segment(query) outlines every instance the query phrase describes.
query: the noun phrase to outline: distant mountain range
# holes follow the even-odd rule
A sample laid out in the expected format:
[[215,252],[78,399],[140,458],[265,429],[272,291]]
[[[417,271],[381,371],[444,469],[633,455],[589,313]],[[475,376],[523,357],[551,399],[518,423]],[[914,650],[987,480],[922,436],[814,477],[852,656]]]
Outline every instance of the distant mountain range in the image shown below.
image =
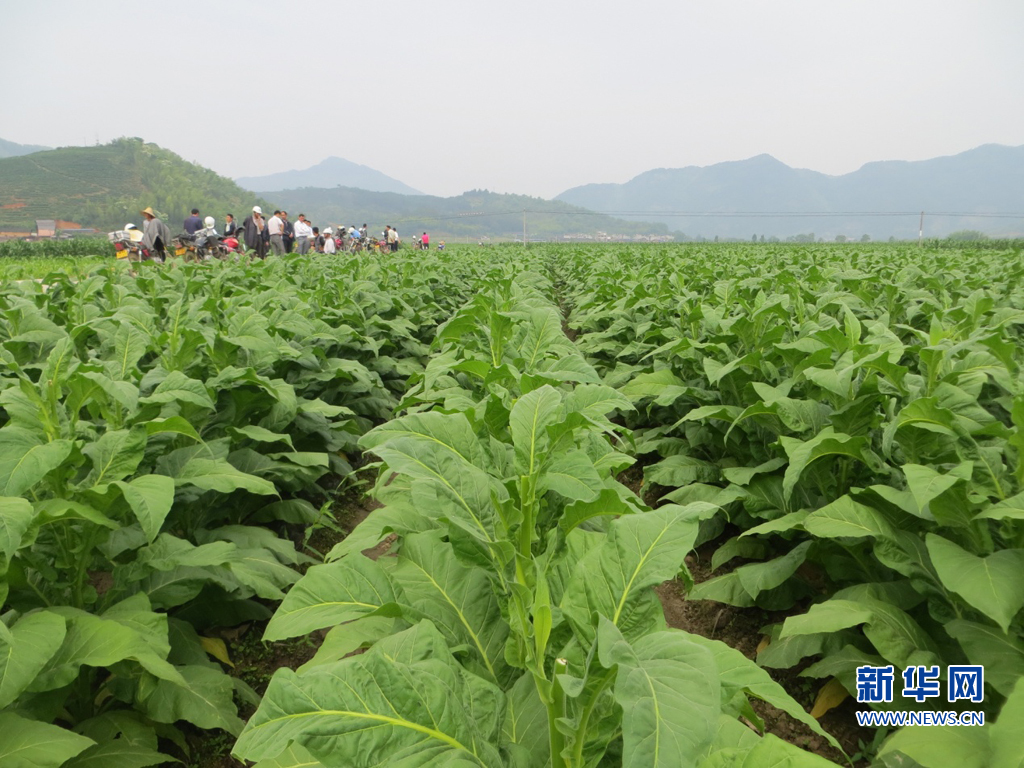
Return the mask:
[[257,177],[243,177],[235,179],[239,186],[257,192],[267,192],[275,190],[289,190],[309,187],[318,188],[352,187],[375,192],[386,192],[409,195],[419,195],[423,193],[374,169],[337,157],[329,157],[318,164],[303,170],[294,170]]
[[458,196],[446,198],[424,195],[406,195],[343,187],[326,189],[308,188],[264,192],[266,197],[289,212],[293,220],[301,211],[317,226],[360,225],[367,222],[372,231],[379,231],[386,223],[395,226],[404,240],[411,241],[412,236],[427,231],[435,241],[444,238],[481,238],[485,236],[506,239],[521,238],[523,233],[523,212],[526,211],[527,238],[552,239],[576,233],[634,236],[639,235],[667,236],[670,230],[664,224],[630,221],[591,213],[568,203],[518,195],[493,193],[485,190],[470,191]]
[[34,145],[24,145],[0,139],[0,158],[21,156],[50,149],[49,147]]
[[[642,211],[644,220],[660,221],[691,236],[721,236],[749,238],[752,234],[782,236],[814,231],[833,235],[911,238],[917,236],[919,217],[916,212],[925,211],[925,236],[942,236],[962,228],[978,229],[991,234],[1019,234],[1024,232],[1024,219],[996,218],[969,215],[984,213],[1024,213],[1024,148],[989,144],[952,156],[920,161],[888,161],[868,163],[856,172],[834,177],[810,170],[794,169],[766,154],[744,160],[708,166],[650,170],[623,184],[591,184],[567,190],[555,199],[593,210],[613,212]],[[741,217],[734,214],[751,212],[800,214],[827,213],[836,215],[821,217]],[[856,216],[856,212],[911,212],[906,216]],[[670,214],[704,212],[733,215],[700,217]],[[942,213],[965,213],[959,217],[938,216]]]
[[854,173],[836,176],[790,167],[768,155],[703,167],[650,170],[623,184],[593,184],[569,189],[554,200],[474,191],[449,199],[425,195],[377,171],[334,157],[306,170],[238,179],[239,184],[141,139],[119,139],[105,145],[47,150],[0,140],[0,153],[16,151],[20,156],[0,157],[0,232],[31,232],[36,219],[59,219],[99,229],[119,227],[138,218],[138,210],[149,205],[166,214],[173,230],[193,205],[221,222],[228,211],[244,218],[253,204],[305,212],[319,224],[395,224],[403,234],[426,230],[439,237],[521,237],[522,211],[526,210],[528,237],[558,238],[566,234],[677,235],[695,238],[787,237],[810,233],[831,240],[834,236],[912,239],[917,237],[920,211],[925,211],[925,237],[941,237],[959,229],[977,229],[991,236],[1024,236],[1024,219],[981,214],[1024,214],[1024,146],[985,145],[953,156],[913,162],[891,161],[868,163]]

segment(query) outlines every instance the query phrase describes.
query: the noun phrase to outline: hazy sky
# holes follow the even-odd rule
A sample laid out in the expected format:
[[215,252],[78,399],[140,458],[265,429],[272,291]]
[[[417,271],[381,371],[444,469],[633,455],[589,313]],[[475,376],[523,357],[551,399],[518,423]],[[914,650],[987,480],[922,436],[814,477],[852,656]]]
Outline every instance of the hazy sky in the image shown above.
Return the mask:
[[483,2],[380,0],[281,2],[218,0],[138,3],[121,0],[0,0],[3,40],[0,53],[0,139],[59,147],[137,135],[230,177],[249,176],[307,167],[332,154],[373,167],[427,193],[453,195],[475,187],[549,197],[577,184],[623,181],[651,168],[703,165],[768,153],[791,165],[840,175],[876,159],[921,159],[963,151],[983,143],[1024,144],[1024,8],[1023,0],[632,0]]

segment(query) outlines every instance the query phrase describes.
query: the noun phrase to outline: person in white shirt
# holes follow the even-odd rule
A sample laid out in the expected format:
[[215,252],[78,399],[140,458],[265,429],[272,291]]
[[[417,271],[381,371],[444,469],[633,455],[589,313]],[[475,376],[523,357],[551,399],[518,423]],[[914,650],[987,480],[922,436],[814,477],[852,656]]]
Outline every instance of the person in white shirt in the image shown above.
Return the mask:
[[280,215],[280,211],[275,211],[273,216],[269,220],[267,224],[271,248],[272,252],[277,255],[283,255],[285,251],[283,239],[284,229],[284,222]]
[[298,255],[304,255],[308,254],[313,233],[313,229],[302,213],[300,213],[294,227]]
[[323,232],[325,240],[324,243],[324,254],[332,254],[336,253],[336,245],[332,230],[329,226]]

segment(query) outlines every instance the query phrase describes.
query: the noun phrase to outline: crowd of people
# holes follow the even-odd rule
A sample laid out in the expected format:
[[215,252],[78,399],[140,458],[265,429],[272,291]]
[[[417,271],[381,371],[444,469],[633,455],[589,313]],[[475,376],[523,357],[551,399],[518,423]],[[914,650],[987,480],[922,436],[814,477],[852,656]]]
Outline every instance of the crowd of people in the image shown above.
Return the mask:
[[[241,224],[237,223],[233,214],[226,214],[223,232],[217,232],[215,219],[211,215],[202,219],[199,208],[193,208],[183,223],[183,232],[192,237],[220,237],[227,241],[232,238],[236,241],[230,244],[242,250],[252,251],[256,257],[263,259],[270,255],[352,252],[397,252],[402,243],[397,228],[387,224],[379,237],[370,234],[366,222],[360,226],[328,226],[321,230],[301,212],[293,223],[287,211],[277,210],[268,218],[257,204]],[[169,226],[149,207],[142,211],[144,222],[142,233],[132,236],[141,246],[156,257],[164,257],[172,244]],[[422,236],[413,237],[413,247],[418,250],[430,250],[430,239],[428,233],[423,231]],[[133,224],[127,224],[126,231],[139,233]],[[441,241],[437,246],[438,250],[445,250],[445,242]]]

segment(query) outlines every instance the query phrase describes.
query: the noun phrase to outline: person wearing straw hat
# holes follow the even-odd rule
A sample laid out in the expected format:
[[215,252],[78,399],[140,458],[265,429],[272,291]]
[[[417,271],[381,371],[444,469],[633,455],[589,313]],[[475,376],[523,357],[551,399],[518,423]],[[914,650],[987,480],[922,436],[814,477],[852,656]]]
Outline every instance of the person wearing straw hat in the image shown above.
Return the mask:
[[171,241],[171,234],[168,226],[160,219],[150,206],[140,212],[145,219],[141,244],[150,254],[152,259],[163,262],[165,256],[165,250]]

